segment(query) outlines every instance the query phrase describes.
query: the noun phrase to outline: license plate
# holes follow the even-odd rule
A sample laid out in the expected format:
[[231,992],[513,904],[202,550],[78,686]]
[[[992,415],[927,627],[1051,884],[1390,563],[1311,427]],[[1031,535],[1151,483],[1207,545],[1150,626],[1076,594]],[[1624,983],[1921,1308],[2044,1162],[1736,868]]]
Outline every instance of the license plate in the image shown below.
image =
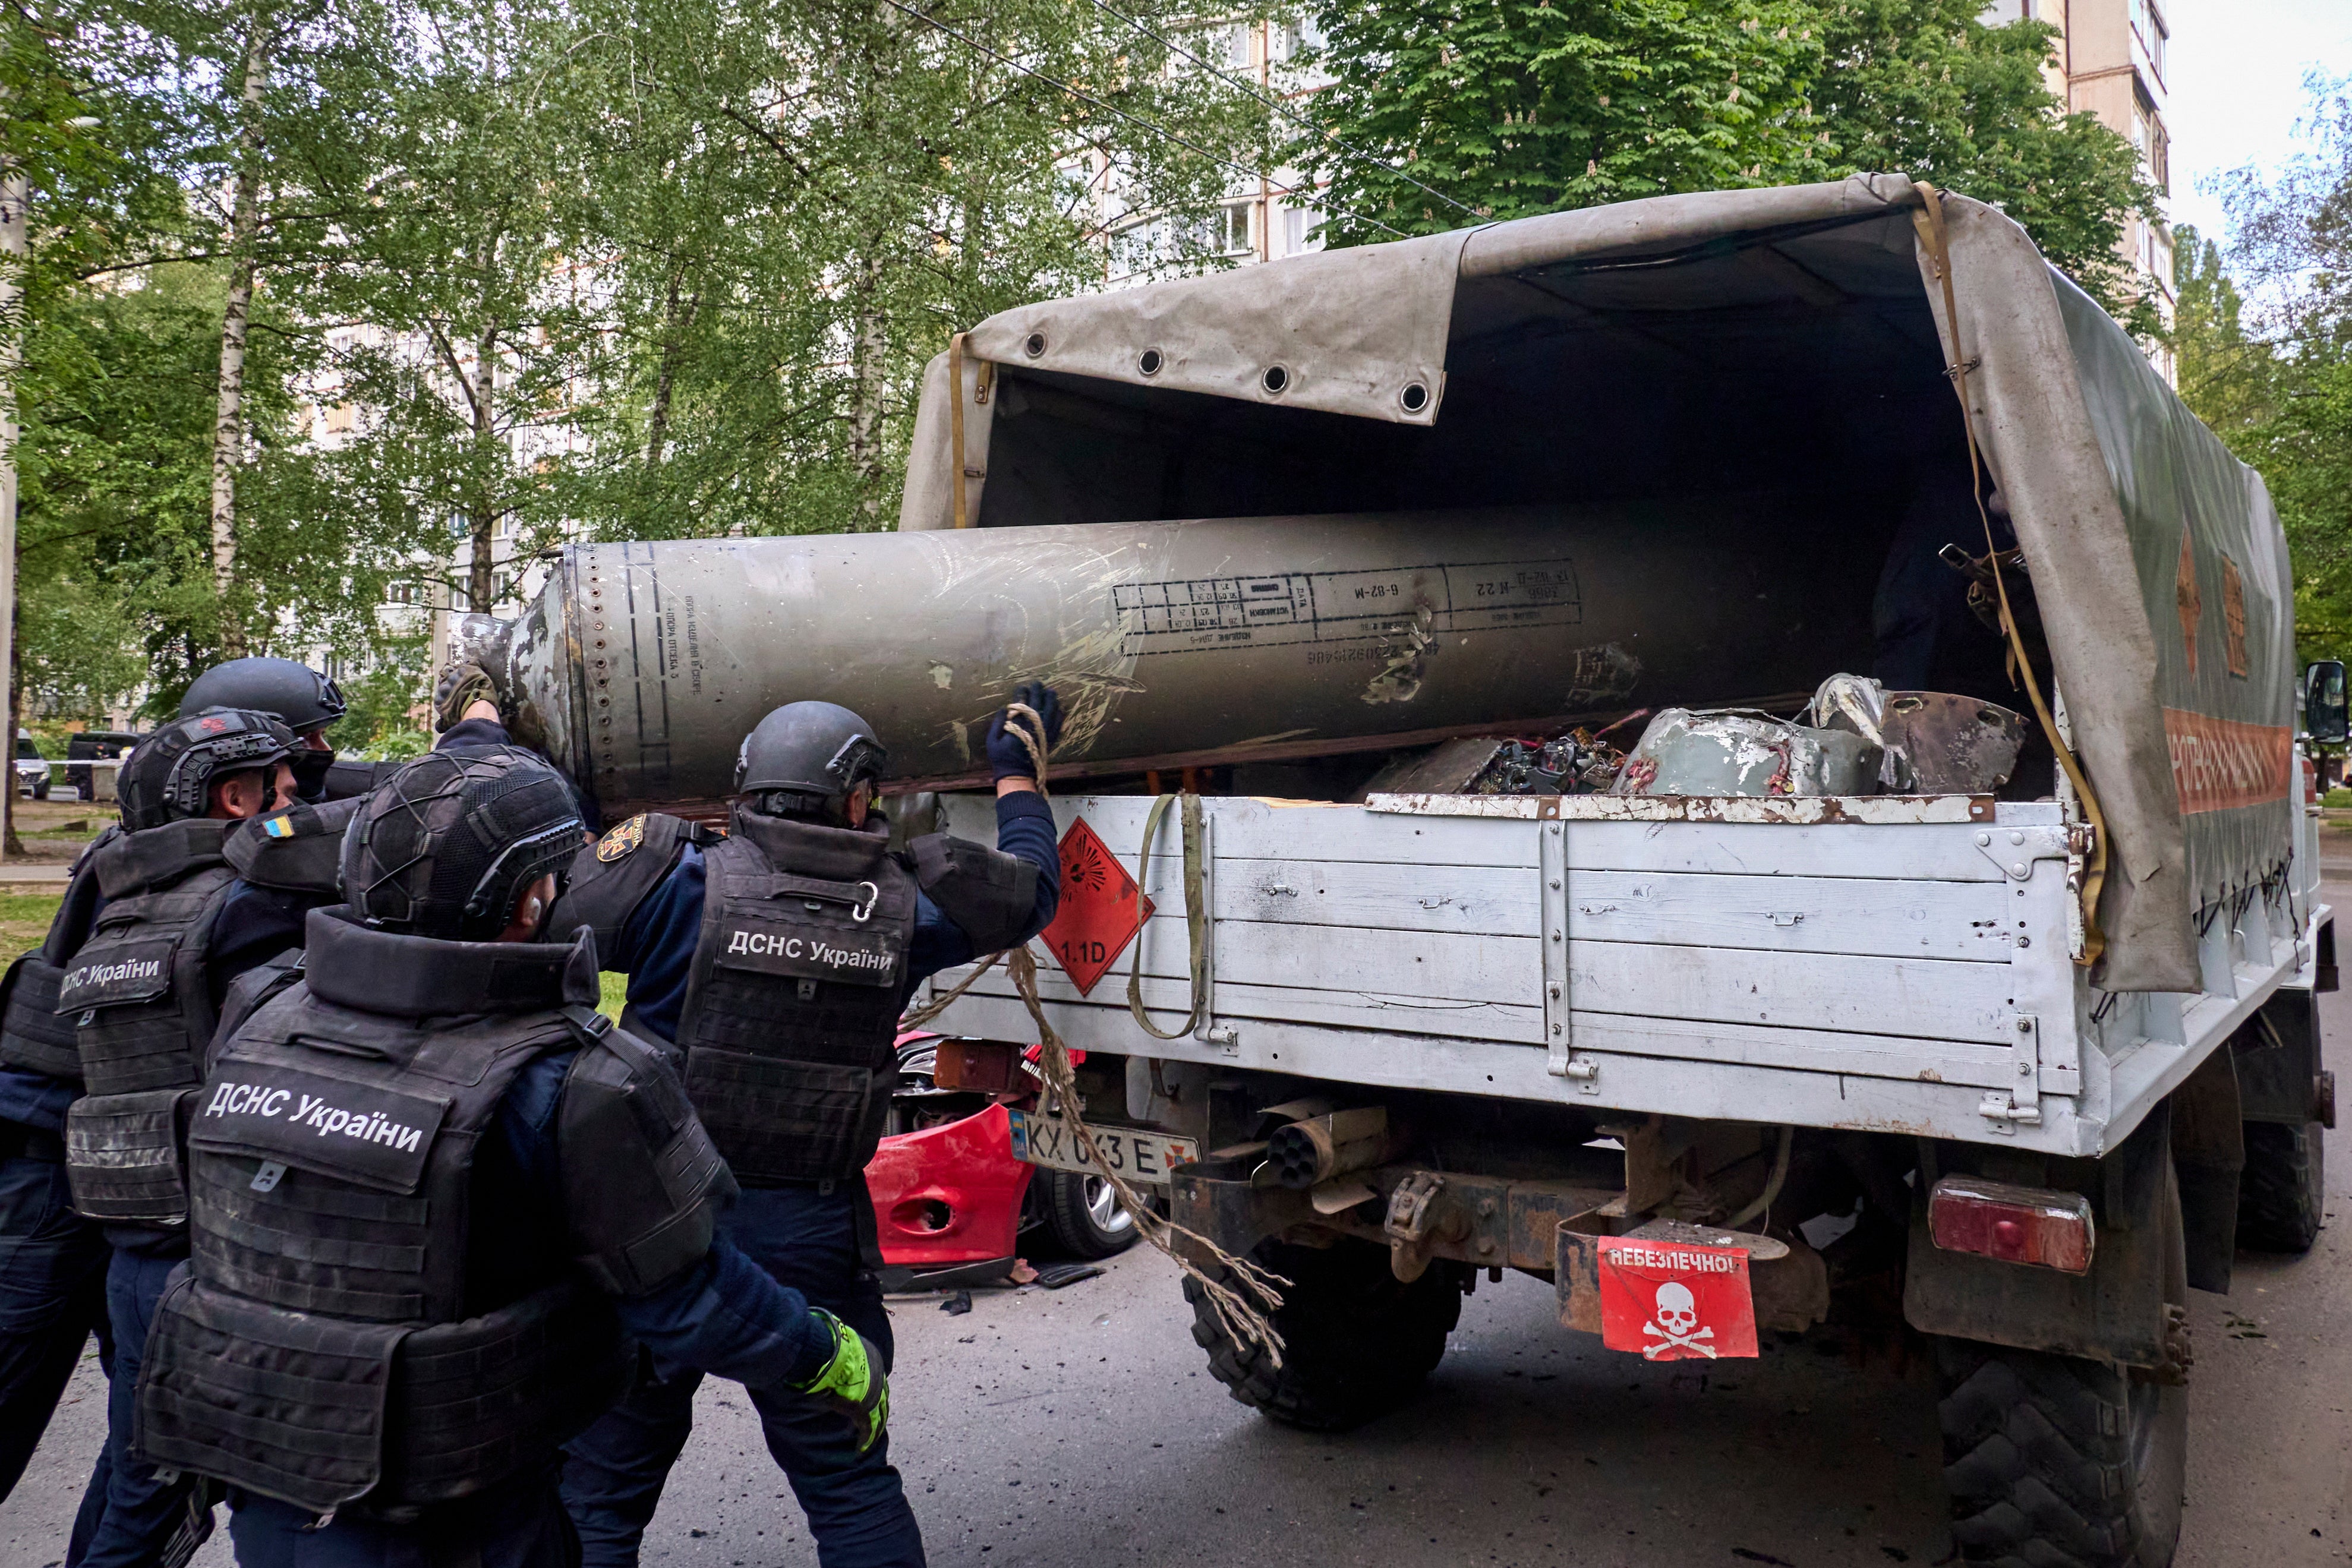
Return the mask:
[[[1110,1170],[1134,1182],[1166,1184],[1171,1167],[1198,1159],[1198,1147],[1192,1139],[1129,1129],[1093,1127],[1095,1141]],[[1059,1120],[1008,1110],[1012,1145],[1015,1157],[1045,1168],[1092,1173],[1097,1170]]]

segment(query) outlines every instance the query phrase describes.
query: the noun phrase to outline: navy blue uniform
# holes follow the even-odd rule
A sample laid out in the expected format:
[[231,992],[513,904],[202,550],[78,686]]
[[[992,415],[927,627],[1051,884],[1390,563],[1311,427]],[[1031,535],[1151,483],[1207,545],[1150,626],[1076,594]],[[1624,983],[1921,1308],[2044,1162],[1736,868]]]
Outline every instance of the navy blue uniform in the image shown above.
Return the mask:
[[[893,1568],[923,1563],[920,1536],[884,1440],[859,1456],[842,1417],[803,1401],[751,1389],[769,1448],[808,1518],[824,1568]],[[607,1568],[633,1565],[667,1474],[691,1431],[693,1397],[702,1376],[661,1355],[649,1364],[620,1404],[566,1448],[563,1499],[582,1538],[584,1563]],[[862,1239],[871,1229],[870,1201],[862,1180],[747,1189],[721,1224],[722,1232],[766,1272],[839,1316],[880,1348],[887,1367],[894,1353],[889,1320]],[[688,845],[667,879],[639,904],[604,967],[627,973],[633,1022],[644,1030],[674,1041],[701,925],[706,876],[702,852]],[[1059,895],[1055,820],[1041,795],[1018,791],[997,800],[998,847],[1038,867],[1038,894],[1024,941],[1050,922]],[[908,990],[934,973],[978,957],[966,933],[926,897],[919,897],[908,962]]]
[[[232,1490],[232,1532],[240,1568],[416,1568],[439,1561],[432,1552],[457,1543],[478,1552],[481,1568],[566,1568],[578,1559],[551,1471],[520,1477],[413,1524],[392,1525],[348,1511],[324,1530],[311,1531],[309,1512],[276,1500]],[[761,1390],[813,1380],[834,1353],[831,1333],[807,1313],[805,1299],[757,1267],[721,1233],[704,1260],[672,1282],[643,1296],[614,1299],[629,1337],[666,1362],[707,1369]],[[561,1254],[567,1228],[554,1126],[572,1051],[540,1057],[520,1073],[499,1105],[474,1169],[476,1242],[468,1255],[488,1266],[496,1260],[526,1275]]]
[[[0,1500],[6,1497],[27,1467],[91,1332],[99,1333],[101,1363],[110,1370],[112,1342],[106,1318],[103,1285],[110,1251],[98,1228],[74,1212],[62,1154],[65,1113],[79,1092],[75,1086],[25,1069],[0,1067]],[[73,1527],[65,1563],[79,1564],[103,1511],[109,1479],[107,1451],[102,1446]]]
[[[101,1464],[107,1475],[104,1503],[78,1568],[146,1568],[187,1519],[197,1483],[183,1478],[164,1482],[152,1468],[131,1458],[137,1386],[149,1329],[170,1273],[189,1254],[185,1228],[165,1231],[121,1225],[104,1228],[112,1250],[104,1281],[105,1307],[114,1345],[110,1374],[108,1439]],[[206,967],[207,987],[216,1014],[231,984],[245,972],[303,943],[307,912],[334,901],[332,894],[260,887],[239,881],[233,885],[216,917]]]

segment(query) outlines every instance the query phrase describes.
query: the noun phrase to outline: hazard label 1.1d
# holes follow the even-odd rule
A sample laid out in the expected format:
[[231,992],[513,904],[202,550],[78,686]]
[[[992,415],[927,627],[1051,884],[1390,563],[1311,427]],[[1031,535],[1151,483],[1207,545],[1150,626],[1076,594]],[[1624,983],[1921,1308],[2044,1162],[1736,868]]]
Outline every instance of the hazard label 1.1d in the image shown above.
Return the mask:
[[1603,1343],[1611,1349],[1638,1353],[1651,1361],[1759,1356],[1748,1253],[1737,1246],[1719,1248],[1630,1237],[1598,1238],[1598,1279]]
[[1085,997],[1118,958],[1153,912],[1153,904],[1083,819],[1077,819],[1060,841],[1061,894],[1055,918],[1041,934],[1047,948]]

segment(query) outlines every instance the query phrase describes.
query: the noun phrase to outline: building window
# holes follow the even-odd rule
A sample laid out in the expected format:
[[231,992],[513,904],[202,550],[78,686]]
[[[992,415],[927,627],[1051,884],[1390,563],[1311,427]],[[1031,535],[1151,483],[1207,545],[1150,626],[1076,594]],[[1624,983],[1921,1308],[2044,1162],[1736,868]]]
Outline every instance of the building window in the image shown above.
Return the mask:
[[2168,30],[2160,13],[2152,0],[2130,0],[2129,14],[2132,26],[2159,81],[2164,78]]
[[1309,251],[1316,237],[1316,230],[1322,221],[1322,214],[1311,209],[1288,206],[1282,214],[1283,241],[1282,256],[1296,256]]
[[1249,255],[1255,251],[1252,237],[1252,214],[1256,204],[1250,202],[1228,204],[1221,209],[1217,244],[1221,254],[1227,256]]
[[1213,37],[1216,47],[1209,53],[1213,62],[1228,70],[1247,70],[1252,65],[1252,35],[1254,28],[1246,21],[1221,25],[1213,30]]
[[385,601],[388,604],[407,606],[418,603],[418,585],[413,582],[396,581],[386,584]]

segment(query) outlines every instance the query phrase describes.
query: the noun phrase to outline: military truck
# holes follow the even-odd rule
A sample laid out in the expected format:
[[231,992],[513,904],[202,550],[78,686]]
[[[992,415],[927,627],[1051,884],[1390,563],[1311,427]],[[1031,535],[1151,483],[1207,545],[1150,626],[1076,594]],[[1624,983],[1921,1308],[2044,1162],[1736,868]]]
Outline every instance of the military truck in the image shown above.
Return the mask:
[[[1106,1158],[1169,1194],[1178,1221],[1286,1278],[1282,1356],[1234,1335],[1189,1281],[1208,1365],[1237,1398],[1284,1423],[1346,1428],[1403,1401],[1440,1360],[1463,1293],[1507,1268],[1554,1282],[1563,1324],[1652,1360],[1752,1354],[1781,1334],[1894,1311],[1936,1347],[1955,1534],[1969,1562],[2169,1563],[2186,1476],[2189,1290],[2226,1291],[2239,1246],[2303,1252],[2323,1220],[2322,1138],[2335,1113],[2315,998],[2336,980],[2304,737],[2344,735],[2342,667],[2294,670],[2290,563],[2263,485],[2191,416],[2126,334],[1991,207],[1874,175],[1831,185],[1640,201],[1009,311],[975,328],[929,382],[902,528],[997,528],[1468,507],[1613,504],[1654,568],[1641,587],[1726,629],[1617,642],[1645,671],[1602,704],[1571,691],[1585,640],[1563,627],[1551,666],[1561,709],[1710,702],[1793,712],[1732,631],[1767,593],[1821,676],[1869,667],[1920,548],[1979,541],[2004,511],[2021,552],[2004,586],[2039,616],[2027,645],[2057,734],[1998,789],[1837,797],[1389,792],[1297,735],[1144,843],[1150,799],[1065,784],[1055,810],[1150,901],[1101,901],[1040,969],[1045,1014],[1073,1048]],[[1433,529],[1387,622],[1245,621],[1192,582],[1174,609],[1126,612],[1139,708],[1165,649],[1242,648],[1298,663],[1357,653],[1370,675],[1418,634],[1424,708],[1484,628],[1476,592],[1520,569]],[[1731,497],[1803,497],[1769,581],[1688,549]],[[1034,1038],[1011,982],[992,971],[934,1026],[1003,1040]],[[2032,711],[1989,632],[1972,697]],[[1082,1167],[1062,1130],[1031,1115],[1030,1158]],[[949,796],[950,825],[983,827],[981,798]],[[1375,580],[1303,577],[1318,603]]]
[[[1041,1012],[1084,1060],[1077,1084],[1103,1159],[1196,1234],[1286,1279],[1274,1348],[1234,1333],[1195,1282],[1196,1338],[1233,1396],[1284,1423],[1342,1429],[1405,1401],[1441,1358],[1465,1292],[1510,1269],[1552,1283],[1563,1327],[1652,1362],[1748,1355],[1819,1327],[1929,1337],[1938,1364],[1955,1534],[1970,1562],[2166,1563],[2179,1529],[2190,1365],[2186,1291],[2226,1289],[2239,1246],[2304,1251],[2323,1221],[2322,1138],[2335,1113],[2315,1000],[2337,974],[2303,740],[2344,737],[2343,667],[2295,671],[2291,566],[2264,487],[2184,407],[2127,334],[1993,208],[1885,174],[1832,183],[1642,200],[1008,310],[961,334],[928,371],[898,533],[573,547],[521,622],[471,630],[527,737],[568,767],[602,811],[719,811],[741,731],[775,702],[821,695],[856,706],[891,747],[899,815],[987,834],[976,729],[1024,676],[1053,679],[1071,714],[1052,769],[1066,866],[1064,911],[1038,947]],[[1790,767],[1601,793],[1532,761],[1503,789],[1444,778],[1443,747],[1601,730],[1652,708],[1784,727],[1825,683],[1879,671],[1892,685],[2024,730],[2014,764],[1970,782],[1916,769],[1813,793]],[[1032,1013],[1001,965],[971,981],[931,1026],[980,1040],[1035,1040]],[[1087,1166],[1055,1114],[1015,1119],[1034,1163]],[[2000,632],[1972,621],[1949,558]]]

